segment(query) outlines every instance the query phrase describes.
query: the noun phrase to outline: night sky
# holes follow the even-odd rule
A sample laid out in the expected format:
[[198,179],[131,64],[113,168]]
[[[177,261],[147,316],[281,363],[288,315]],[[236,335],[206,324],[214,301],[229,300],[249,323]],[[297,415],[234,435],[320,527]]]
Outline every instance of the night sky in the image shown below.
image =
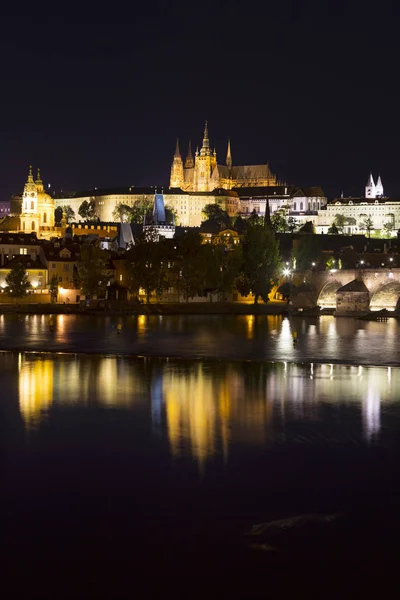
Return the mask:
[[205,118],[208,122],[211,144],[217,148],[218,162],[225,162],[227,137],[231,137],[233,164],[260,164],[268,161],[279,179],[298,185],[321,185],[329,199],[341,193],[362,195],[369,172],[382,176],[386,194],[400,197],[399,148],[400,133],[399,36],[400,9],[381,2],[370,6],[365,2],[243,2],[239,4],[207,0],[194,2],[145,2],[127,14],[110,5],[103,13],[97,6],[90,18],[72,10],[69,16],[48,17],[43,13],[3,16],[0,40],[1,72],[0,153],[1,201],[22,190],[30,164],[41,167],[43,179],[55,189],[71,190],[132,185],[167,185],[177,135],[185,154],[189,137],[194,147],[201,143]]

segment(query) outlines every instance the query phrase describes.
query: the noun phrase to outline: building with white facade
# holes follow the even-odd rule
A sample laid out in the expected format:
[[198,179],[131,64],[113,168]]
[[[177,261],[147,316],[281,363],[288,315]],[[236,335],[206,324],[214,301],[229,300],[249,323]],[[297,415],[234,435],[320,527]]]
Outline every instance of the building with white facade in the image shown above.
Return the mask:
[[383,229],[385,225],[390,223],[394,232],[400,228],[400,199],[395,198],[385,197],[382,181],[379,175],[376,186],[371,173],[365,188],[365,197],[341,197],[335,199],[324,206],[322,210],[318,211],[318,217],[315,223],[317,233],[327,233],[329,228],[334,222],[336,215],[342,215],[348,219],[350,219],[350,223],[344,226],[344,233],[351,234],[366,233],[362,225],[367,219],[371,220],[374,230],[379,230]]

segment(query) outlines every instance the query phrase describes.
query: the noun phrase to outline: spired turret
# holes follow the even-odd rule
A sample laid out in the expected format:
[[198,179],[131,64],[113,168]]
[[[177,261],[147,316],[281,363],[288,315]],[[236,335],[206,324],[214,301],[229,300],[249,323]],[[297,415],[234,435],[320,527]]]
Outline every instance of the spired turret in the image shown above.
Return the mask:
[[183,162],[180,153],[179,144],[179,140],[177,139],[175,152],[173,162],[171,168],[170,187],[175,188],[182,188],[184,181]]
[[192,154],[191,146],[191,142],[189,141],[187,157],[186,158],[185,164],[185,168],[194,168],[194,160]]
[[379,175],[375,188],[376,198],[380,198],[384,196],[384,190],[381,178]]
[[229,170],[231,171],[232,167],[232,159],[231,152],[230,139],[228,139],[228,143],[226,160],[226,164]]
[[376,189],[374,181],[372,175],[372,173],[370,173],[369,178],[367,182],[367,184],[365,188],[365,197],[368,198],[376,198]]

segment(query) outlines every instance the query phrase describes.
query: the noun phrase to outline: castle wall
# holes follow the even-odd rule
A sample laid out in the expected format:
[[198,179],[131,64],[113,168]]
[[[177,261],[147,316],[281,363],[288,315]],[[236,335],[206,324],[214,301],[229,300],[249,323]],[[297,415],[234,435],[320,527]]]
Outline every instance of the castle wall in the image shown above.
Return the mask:
[[[203,209],[207,204],[218,202],[224,210],[226,210],[230,216],[236,215],[239,209],[239,198],[232,196],[216,196],[211,193],[206,195],[186,194],[167,194],[164,194],[164,202],[166,206],[171,206],[176,212],[178,216],[179,225],[186,226],[199,226],[204,218],[202,214]],[[120,203],[126,204],[133,207],[137,201],[149,200],[150,202],[154,202],[154,194],[112,194],[95,197],[91,196],[76,198],[64,198],[55,200],[55,207],[71,206],[75,213],[77,222],[82,222],[83,220],[78,214],[79,207],[86,200],[87,202],[94,200],[100,221],[107,222],[116,222],[113,216],[113,212],[116,206]]]

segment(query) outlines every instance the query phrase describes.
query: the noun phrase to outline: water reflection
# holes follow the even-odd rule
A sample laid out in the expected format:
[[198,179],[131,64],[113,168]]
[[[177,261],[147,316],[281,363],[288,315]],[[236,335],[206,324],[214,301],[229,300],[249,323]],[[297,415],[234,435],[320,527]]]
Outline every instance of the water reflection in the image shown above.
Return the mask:
[[[288,442],[313,443],[317,438],[329,441],[330,437],[360,443],[364,440],[370,443],[379,439],[385,406],[398,401],[395,392],[400,385],[400,369],[323,364],[267,363],[170,360],[164,359],[108,357],[35,355],[22,353],[14,356],[14,368],[18,371],[19,409],[27,428],[39,428],[55,407],[66,408],[82,411],[89,408],[97,410],[112,409],[135,411],[140,408],[151,420],[153,433],[167,438],[171,454],[176,458],[190,456],[201,466],[211,459],[228,460],[233,447],[243,444],[249,446]],[[0,356],[2,369],[7,355]]]
[[18,360],[19,380],[19,409],[27,428],[36,427],[45,415],[53,401],[54,362],[53,358],[39,358],[33,361],[26,359],[23,354],[19,354]]

